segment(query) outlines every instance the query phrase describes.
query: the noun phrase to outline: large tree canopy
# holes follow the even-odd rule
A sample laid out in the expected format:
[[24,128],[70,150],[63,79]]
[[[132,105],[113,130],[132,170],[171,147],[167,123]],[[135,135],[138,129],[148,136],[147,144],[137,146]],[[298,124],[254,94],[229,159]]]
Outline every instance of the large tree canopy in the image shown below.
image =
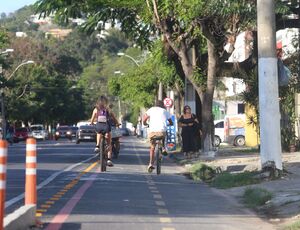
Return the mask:
[[[148,46],[149,42],[156,38],[162,38],[168,55],[174,62],[184,75],[193,85],[197,92],[201,100],[202,106],[202,122],[204,145],[204,152],[212,150],[212,102],[216,79],[218,76],[222,76],[222,68],[229,56],[224,47],[227,42],[233,43],[236,37],[241,31],[250,30],[255,30],[256,10],[256,1],[252,0],[236,0],[232,1],[216,0],[205,1],[203,0],[187,0],[183,1],[167,0],[158,1],[156,0],[135,0],[131,1],[123,0],[112,1],[108,0],[99,0],[93,1],[85,0],[79,1],[39,0],[36,5],[38,11],[45,15],[49,15],[53,13],[59,18],[66,21],[70,17],[83,17],[88,18],[84,29],[91,31],[104,28],[105,22],[120,23],[122,30],[130,37],[143,46]],[[283,2],[278,0],[277,3],[278,14],[285,15],[292,11],[292,7],[295,7],[296,1]],[[202,54],[207,52],[207,56]]]

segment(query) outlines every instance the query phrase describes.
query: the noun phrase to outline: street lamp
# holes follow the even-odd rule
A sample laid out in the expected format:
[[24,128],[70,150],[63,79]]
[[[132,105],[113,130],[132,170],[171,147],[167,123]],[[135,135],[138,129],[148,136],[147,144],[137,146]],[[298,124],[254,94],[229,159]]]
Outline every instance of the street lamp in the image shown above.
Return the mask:
[[138,66],[139,66],[138,61],[137,63],[137,59],[136,61],[133,57],[122,52],[117,53],[118,56],[124,56],[130,59]]
[[31,60],[29,60],[27,61],[22,63],[18,65],[14,71],[13,71],[7,79],[7,81],[11,79],[11,78],[20,67],[24,65],[30,64],[34,64],[35,62]]
[[[3,88],[1,88],[1,112],[2,128],[2,139],[5,139],[6,137],[6,124],[5,113],[4,96]],[[6,79],[7,81],[11,79],[15,73],[21,66],[29,64],[34,64],[34,61],[30,60],[25,62],[24,62],[18,65],[15,70],[11,73],[9,77]]]
[[6,50],[1,52],[0,55],[9,53],[14,51],[14,49],[9,48],[11,49],[6,49]]

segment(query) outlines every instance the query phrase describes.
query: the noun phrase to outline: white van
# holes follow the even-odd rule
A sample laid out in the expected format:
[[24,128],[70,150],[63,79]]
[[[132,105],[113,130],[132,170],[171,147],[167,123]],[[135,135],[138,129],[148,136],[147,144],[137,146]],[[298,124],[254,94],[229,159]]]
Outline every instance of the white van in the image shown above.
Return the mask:
[[239,114],[237,115],[226,115],[224,119],[222,120],[218,120],[214,121],[215,129],[215,146],[218,146],[223,142],[235,145],[236,146],[244,146],[245,144],[245,118],[246,118],[245,114]]
[[215,120],[214,123],[214,128],[215,126],[214,133],[215,131],[214,136],[215,134],[214,139],[214,143],[217,148],[222,142],[224,142],[225,131],[224,130],[224,119],[220,120]]

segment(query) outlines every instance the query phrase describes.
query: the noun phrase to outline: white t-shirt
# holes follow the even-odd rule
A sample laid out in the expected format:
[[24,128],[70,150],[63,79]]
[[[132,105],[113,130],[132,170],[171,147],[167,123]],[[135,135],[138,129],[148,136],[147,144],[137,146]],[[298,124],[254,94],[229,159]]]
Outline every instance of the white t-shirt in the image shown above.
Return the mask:
[[170,115],[170,114],[167,110],[160,107],[153,107],[146,111],[146,113],[149,117],[150,115],[149,122],[149,132],[163,132],[167,130],[167,126],[168,122],[167,120],[171,118]]

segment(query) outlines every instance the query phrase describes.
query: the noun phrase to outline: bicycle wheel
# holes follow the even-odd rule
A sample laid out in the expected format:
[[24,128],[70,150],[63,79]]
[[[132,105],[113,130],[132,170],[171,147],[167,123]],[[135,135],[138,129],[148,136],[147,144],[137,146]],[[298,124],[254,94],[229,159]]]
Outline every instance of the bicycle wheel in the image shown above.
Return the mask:
[[102,136],[100,144],[99,159],[100,171],[102,172],[106,170],[105,154],[105,141],[103,137]]
[[158,144],[157,148],[156,149],[156,170],[158,176],[161,172],[161,153],[162,149],[160,145]]

